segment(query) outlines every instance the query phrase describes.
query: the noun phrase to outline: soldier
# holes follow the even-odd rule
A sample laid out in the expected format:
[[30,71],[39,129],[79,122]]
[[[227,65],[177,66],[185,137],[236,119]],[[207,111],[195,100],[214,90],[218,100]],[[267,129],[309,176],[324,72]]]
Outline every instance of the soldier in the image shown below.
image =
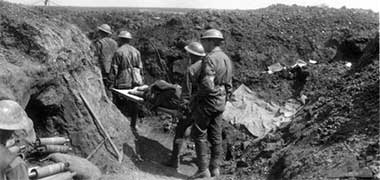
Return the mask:
[[284,70],[281,75],[285,78],[291,80],[293,80],[292,87],[293,91],[292,93],[294,98],[299,101],[304,105],[306,103],[307,97],[304,93],[304,88],[309,78],[310,74],[309,69],[304,61],[300,60],[297,60],[295,64],[290,67],[285,68],[285,72]]
[[[115,87],[117,89],[131,89],[137,86],[143,85],[143,64],[141,60],[140,52],[135,48],[129,44],[129,43],[132,38],[131,34],[127,31],[121,31],[118,37],[119,47],[115,53],[112,59],[111,68],[109,76],[109,79],[111,83],[111,87]],[[130,112],[131,120],[131,126],[133,130],[137,130],[136,127],[136,123],[138,115],[138,106],[135,102],[124,100],[120,95],[115,95],[114,101],[116,106],[124,113]]]
[[206,56],[203,46],[199,43],[197,42],[193,42],[186,46],[185,45],[185,50],[189,53],[191,64],[187,69],[186,76],[186,88],[188,92],[187,96],[191,97],[190,96],[195,93],[196,89],[196,80],[199,76],[203,57]]
[[98,37],[94,42],[92,46],[94,53],[95,58],[97,59],[96,62],[99,66],[101,70],[102,75],[104,84],[106,88],[106,92],[108,97],[112,99],[112,94],[110,90],[108,88],[110,84],[109,80],[108,79],[108,75],[110,71],[110,68],[113,54],[117,49],[117,42],[111,38],[109,37],[112,33],[111,28],[108,24],[103,24],[97,28],[98,30],[97,35],[98,33]]
[[17,102],[10,100],[1,100],[0,103],[0,180],[29,180],[27,168],[25,162],[19,157],[12,153],[5,147],[7,142],[11,137],[13,132],[17,130],[23,130],[32,129],[32,125],[31,121],[26,114],[24,110]]
[[[193,42],[186,46],[185,45],[185,49],[188,53],[190,58],[190,62],[192,65],[187,68],[186,81],[187,97],[190,97],[192,93],[194,93],[196,89],[193,82],[196,82],[197,77],[199,77],[202,58],[206,55],[203,46],[197,42]],[[178,168],[180,161],[179,157],[186,137],[189,134],[187,130],[193,123],[190,118],[188,113],[184,118],[179,119],[179,121],[175,130],[175,136],[173,142],[173,148],[171,158],[168,162],[165,162],[165,165],[175,168]],[[190,101],[190,108],[194,104]]]
[[[227,98],[231,95],[232,85],[232,64],[229,58],[222,50],[220,46],[224,38],[221,32],[215,29],[209,29],[201,36],[201,42],[207,54],[205,58],[202,61],[199,78],[197,78],[198,90],[195,96],[194,108],[191,113],[191,117],[195,124],[192,126],[191,135],[194,140],[197,158],[198,171],[192,176],[193,179],[209,177],[211,176],[215,177],[220,175],[219,168],[222,159],[222,129],[221,124],[222,118],[222,114],[225,109]],[[208,149],[207,139],[211,145],[211,157],[209,167],[207,163],[207,147]]]

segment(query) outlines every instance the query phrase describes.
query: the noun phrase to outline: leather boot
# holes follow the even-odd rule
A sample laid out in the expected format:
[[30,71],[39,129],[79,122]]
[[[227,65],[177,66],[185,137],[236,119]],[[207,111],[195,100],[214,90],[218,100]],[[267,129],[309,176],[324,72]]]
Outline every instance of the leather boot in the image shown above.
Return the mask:
[[169,167],[178,168],[180,163],[180,156],[183,146],[183,141],[182,139],[178,139],[173,141],[173,148],[170,160],[163,164]]
[[210,169],[210,171],[211,177],[216,177],[220,176],[220,172],[219,168],[214,168]]
[[192,179],[204,178],[211,177],[210,172],[208,169],[207,160],[207,144],[206,140],[200,139],[201,140],[197,139],[199,140],[195,140],[195,145],[197,158],[197,162],[198,170],[191,178]]
[[212,177],[218,176],[220,175],[220,171],[219,167],[221,163],[222,155],[223,154],[221,145],[219,144],[213,144],[215,145],[211,145],[211,155],[209,167],[210,171]]
[[189,178],[191,179],[196,179],[209,178],[211,177],[210,172],[207,168],[206,170],[200,171],[202,170],[198,170],[194,175]]

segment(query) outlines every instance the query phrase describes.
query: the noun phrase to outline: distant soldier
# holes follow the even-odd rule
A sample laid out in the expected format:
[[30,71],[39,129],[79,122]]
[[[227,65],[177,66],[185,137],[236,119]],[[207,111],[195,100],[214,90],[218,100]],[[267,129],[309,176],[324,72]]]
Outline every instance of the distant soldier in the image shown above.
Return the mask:
[[25,162],[21,158],[14,154],[9,151],[6,147],[6,143],[11,137],[14,131],[19,130],[23,130],[32,129],[30,121],[31,121],[27,116],[24,110],[17,102],[10,100],[0,100],[0,180],[29,180],[27,168]]
[[[137,86],[143,85],[143,64],[141,60],[140,52],[135,48],[129,44],[129,43],[132,38],[131,34],[127,31],[121,31],[118,37],[119,47],[115,53],[112,59],[111,68],[109,76],[109,79],[111,83],[111,87],[118,89],[131,89]],[[114,101],[116,106],[124,113],[129,113],[131,117],[131,126],[133,130],[136,130],[136,123],[138,115],[138,106],[135,102],[124,100],[120,95],[115,95]]]
[[[191,97],[190,96],[197,91],[195,85],[196,80],[199,76],[201,67],[202,58],[206,55],[203,46],[197,42],[193,42],[186,46],[185,45],[185,50],[189,53],[190,61],[191,65],[187,68],[186,79],[186,87],[187,97]],[[168,162],[165,162],[165,165],[175,168],[178,168],[180,160],[179,157],[182,150],[185,138],[188,136],[187,131],[188,127],[190,127],[193,123],[190,118],[188,113],[184,118],[180,119],[175,130],[175,136],[173,142],[173,148],[171,158]],[[191,110],[194,103],[190,102]]]
[[112,58],[113,55],[117,49],[117,42],[111,38],[109,37],[112,33],[111,28],[108,24],[103,24],[96,29],[98,29],[97,33],[98,37],[94,42],[92,46],[96,60],[95,62],[97,63],[101,70],[103,81],[106,88],[106,92],[108,97],[112,98],[112,94],[109,90],[108,88],[110,84],[108,77],[110,70]]
[[[219,168],[222,158],[223,153],[222,146],[222,129],[221,125],[222,121],[222,115],[225,109],[226,101],[232,92],[232,63],[230,59],[222,50],[219,46],[220,46],[224,38],[221,32],[215,29],[209,29],[201,36],[201,42],[207,54],[205,58],[202,61],[200,74],[197,80],[198,90],[195,96],[194,108],[191,113],[191,117],[194,122],[191,132],[191,135],[194,140],[197,158],[198,171],[192,176],[193,179],[209,177],[211,176],[215,177],[220,175]],[[211,145],[211,157],[209,167],[207,162],[208,146],[207,139]]]
[[284,71],[283,76],[288,79],[293,80],[292,88],[293,90],[293,98],[294,98],[304,104],[306,103],[307,97],[308,96],[304,95],[304,88],[309,78],[310,74],[309,70],[306,64],[302,61],[304,63],[297,63],[296,61],[296,64],[289,68],[286,68],[286,71]]

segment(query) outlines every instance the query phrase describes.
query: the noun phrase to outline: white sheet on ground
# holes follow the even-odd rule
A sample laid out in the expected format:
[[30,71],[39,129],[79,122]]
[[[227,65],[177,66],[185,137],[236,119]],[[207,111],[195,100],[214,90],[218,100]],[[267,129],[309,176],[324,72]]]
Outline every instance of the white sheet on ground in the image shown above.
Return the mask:
[[291,120],[291,116],[296,113],[296,111],[300,105],[294,101],[290,101],[285,104],[285,106],[280,106],[274,103],[269,103],[264,100],[258,96],[256,92],[253,91],[243,84],[239,88],[234,91],[232,100],[229,102],[227,102],[226,109],[223,115],[225,120],[233,124],[237,124],[245,126],[250,133],[255,136],[260,137],[264,136],[266,134],[271,130],[279,126],[281,123],[286,122]]

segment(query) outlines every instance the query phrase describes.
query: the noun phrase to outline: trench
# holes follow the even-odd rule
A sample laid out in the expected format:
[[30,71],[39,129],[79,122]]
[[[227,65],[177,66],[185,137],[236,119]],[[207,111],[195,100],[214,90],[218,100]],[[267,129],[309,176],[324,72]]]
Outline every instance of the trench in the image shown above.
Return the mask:
[[[273,62],[283,57],[288,58],[287,53],[299,53],[301,59],[307,60],[311,58],[322,62],[315,67],[316,73],[320,73],[325,61],[332,62],[336,67],[325,69],[323,76],[337,76],[328,72],[343,69],[338,66],[341,60],[354,62],[363,54],[361,46],[366,41],[358,38],[344,40],[340,39],[327,56],[323,45],[326,35],[333,32],[325,28],[333,25],[338,28],[345,25],[343,22],[332,24],[334,19],[342,17],[339,11],[326,13],[327,17],[308,19],[303,18],[303,13],[319,17],[312,9],[299,9],[295,7],[289,7],[283,11],[297,10],[295,15],[281,14],[265,19],[266,13],[272,15],[272,11],[266,12],[265,8],[259,15],[242,12],[238,14],[226,12],[226,15],[216,14],[212,12],[201,12],[191,13],[186,17],[173,18],[174,14],[160,15],[163,21],[158,25],[146,24],[151,23],[150,16],[146,16],[142,13],[127,25],[136,27],[136,39],[141,41],[135,43],[144,59],[147,84],[151,83],[157,79],[164,79],[180,85],[183,81],[183,76],[179,73],[171,73],[174,65],[177,61],[186,58],[183,47],[187,42],[197,38],[199,34],[207,24],[213,24],[217,28],[225,27],[223,32],[227,35],[226,49],[237,67],[234,79],[236,88],[237,83],[244,83],[256,91],[271,99],[284,99],[288,97],[289,83],[277,75],[267,75],[258,73]],[[97,103],[102,102],[96,110],[99,115],[113,134],[114,139],[127,145],[124,149],[130,148],[125,141],[135,138],[136,150],[141,157],[143,161],[135,161],[131,167],[139,169],[150,174],[180,178],[190,175],[196,170],[194,162],[194,148],[191,141],[188,142],[180,169],[182,173],[175,173],[174,169],[170,169],[160,164],[169,158],[173,133],[163,130],[169,125],[173,131],[175,124],[169,119],[154,119],[160,116],[152,116],[143,112],[142,131],[137,134],[132,134],[119,121],[126,119],[118,112],[114,111],[115,106],[102,100],[95,91],[99,91],[102,85],[96,82],[98,77],[94,72],[84,73],[82,79],[76,79],[85,85],[92,86],[85,92]],[[84,157],[103,139],[93,123],[92,118],[82,102],[75,97],[75,93],[79,88],[70,83],[61,85],[45,84],[38,88],[38,92],[31,95],[25,110],[34,123],[36,132],[38,137],[59,136],[66,136],[76,137],[74,142],[75,154]],[[225,154],[224,159],[228,164],[222,167],[222,174],[229,174],[234,175],[240,169],[244,174],[261,173],[268,165],[254,160],[250,161],[248,156],[259,152],[264,148],[277,143],[269,143],[266,147],[265,142],[257,147],[250,147],[250,141],[256,138],[248,135],[243,129],[225,122],[223,129],[223,146]],[[137,14],[115,14],[107,19],[101,17],[105,15],[94,10],[83,15],[79,12],[71,13],[66,10],[58,15],[74,24],[76,18],[83,18],[77,24],[83,31],[90,30],[85,28],[107,22],[118,30],[125,28],[124,23],[119,23],[121,19],[135,17]],[[269,179],[282,179],[286,171],[290,171],[285,156],[280,158],[270,170],[271,175]],[[0,50],[17,47],[19,39],[13,37],[11,32],[8,37],[6,30],[2,37]],[[115,158],[107,152],[98,155],[106,158],[92,159],[105,168],[112,166],[115,161],[102,161]],[[359,17],[356,12],[351,21],[359,26],[349,26],[355,31],[365,32],[360,24],[371,24],[355,17]],[[16,48],[37,59],[37,54],[33,50],[40,47],[31,43],[31,47],[24,46]],[[372,90],[367,97],[372,98],[371,94],[378,94],[378,86],[360,86],[353,84],[351,88],[366,88]],[[365,104],[360,102],[366,94],[355,96],[355,109],[362,109]],[[311,47],[318,47],[308,54],[308,45],[301,41],[302,37],[313,37],[313,41],[309,41]],[[159,57],[149,43],[145,43],[147,36],[151,37],[158,47]],[[276,29],[288,29],[288,35],[295,39],[284,38]],[[325,86],[306,87],[313,92],[329,92],[312,88],[321,88]],[[297,19],[297,26],[288,26],[288,19]],[[168,70],[160,66],[158,62],[160,58],[164,61]],[[356,119],[347,125],[347,130],[358,123]],[[31,36],[28,32],[35,32],[24,28],[22,32],[27,37]],[[68,29],[59,22],[55,30]],[[85,50],[79,46],[72,46],[66,43],[68,48]],[[368,105],[368,110],[378,105],[378,101]],[[236,29],[228,29],[231,23],[237,25]],[[68,56],[67,61],[75,61],[76,57]],[[16,16],[17,20],[2,23],[17,23],[20,16]],[[66,40],[72,37],[63,35],[66,31],[60,33]],[[378,121],[373,120],[368,123],[370,127]],[[264,162],[269,161],[268,155],[264,154]],[[298,51],[289,47],[304,47]],[[274,142],[279,141],[280,137],[272,137]],[[236,161],[242,162],[240,167],[235,166]],[[25,19],[31,21],[28,15],[22,14]],[[19,50],[5,55],[19,54]],[[13,62],[21,66],[23,60]],[[56,22],[52,19],[41,22],[41,25],[48,21]],[[120,171],[109,168],[111,173]],[[325,79],[321,79],[321,83],[330,82]],[[303,89],[303,84],[294,87]],[[368,131],[367,126],[363,126],[363,131]],[[196,24],[203,26],[193,29]],[[308,29],[302,33],[298,29]],[[41,16],[35,15],[33,21]],[[88,65],[82,69],[93,68]],[[13,60],[20,58],[12,55]],[[274,31],[267,27],[276,27]],[[49,69],[54,72],[61,69]],[[310,117],[316,114],[310,111]],[[249,166],[258,169],[252,171]],[[25,38],[30,42],[35,39]],[[23,68],[30,70],[26,64]],[[125,135],[130,136],[125,138],[119,138]],[[3,12],[4,18],[9,16]],[[328,33],[320,36],[320,32]],[[59,11],[55,8],[53,14]],[[378,110],[372,114],[378,115]],[[376,55],[378,61],[378,47]],[[279,150],[272,147],[272,151]],[[79,38],[78,42],[85,41]],[[280,38],[267,38],[271,36]],[[87,43],[82,45],[87,48]],[[55,26],[54,23],[48,26]],[[314,24],[319,26],[309,26]],[[24,90],[16,89],[21,92]],[[370,132],[379,132],[375,130]]]

